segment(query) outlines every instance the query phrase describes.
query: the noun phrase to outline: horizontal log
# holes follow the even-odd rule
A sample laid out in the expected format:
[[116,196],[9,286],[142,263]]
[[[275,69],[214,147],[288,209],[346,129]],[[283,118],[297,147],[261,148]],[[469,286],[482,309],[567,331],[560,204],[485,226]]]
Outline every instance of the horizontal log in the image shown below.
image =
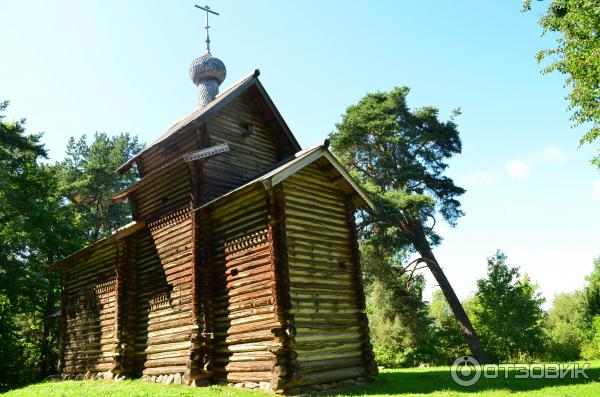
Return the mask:
[[182,357],[186,357],[186,360],[190,355],[190,349],[188,348],[183,350],[176,350],[158,353],[147,353],[143,351],[136,351],[135,353],[136,355],[145,357],[146,360],[155,360],[175,358]]
[[240,353],[236,353],[229,355],[218,356],[214,358],[214,362],[219,363],[247,362],[249,362],[249,365],[256,361],[261,361],[270,362],[274,365],[278,360],[276,355],[272,353],[262,350],[264,351],[253,351]]
[[218,379],[223,379],[229,382],[237,383],[242,382],[270,382],[272,376],[270,371],[260,372],[233,372],[217,373],[217,370],[215,368],[215,377]]
[[148,345],[136,344],[136,353],[141,352],[145,345],[144,353],[157,353],[161,352],[178,351],[183,350],[190,349],[192,343],[188,342],[166,343],[158,344],[154,344],[153,345],[151,341]]
[[305,342],[319,341],[323,342],[328,341],[343,341],[341,340],[353,341],[358,340],[362,337],[358,331],[353,332],[348,332],[326,333],[298,333],[295,338],[296,343]]
[[354,367],[348,367],[325,371],[320,371],[303,374],[299,382],[301,386],[306,386],[316,384],[329,383],[337,381],[356,378],[367,375],[367,369],[363,366],[356,366]]
[[224,341],[218,343],[233,344],[246,343],[262,341],[269,341],[275,339],[270,331],[271,330],[261,330],[263,331],[249,332],[228,336],[226,337]]
[[271,360],[272,361],[261,361],[231,362],[223,368],[228,372],[252,372],[271,371],[275,363]]
[[144,375],[152,376],[156,375],[160,375],[180,373],[184,373],[187,369],[188,368],[184,365],[180,365],[182,366],[171,366],[165,367],[149,368],[145,368],[142,373]]
[[187,356],[183,356],[179,357],[162,359],[148,359],[147,357],[144,363],[144,367],[149,369],[150,368],[159,368],[173,366],[185,366],[189,359]]
[[[156,336],[151,339],[152,343],[156,345],[167,343],[189,342],[190,338],[190,332],[186,330],[182,332],[172,333],[162,336]],[[144,341],[144,343],[148,343],[148,337],[146,332],[141,331],[136,334],[136,341],[141,342],[139,341]]]
[[350,349],[350,350],[337,351],[321,352],[316,351],[312,352],[298,352],[298,360],[301,364],[301,366],[305,365],[309,365],[308,363],[312,361],[320,361],[337,359],[339,360],[344,359],[359,358],[363,358],[363,350]]
[[192,330],[192,326],[191,324],[189,325],[181,326],[167,329],[159,331],[154,331],[150,332],[149,331],[147,335],[149,340],[151,340],[155,337],[159,337],[167,335],[174,334],[182,332],[191,332]]
[[114,367],[112,363],[110,364],[84,365],[69,366],[65,366],[62,372],[68,374],[79,373],[83,373],[88,371],[93,372],[102,372],[110,370]]
[[324,360],[306,361],[302,362],[300,367],[300,371],[303,377],[307,374],[317,372],[326,371],[338,368],[356,367],[365,365],[364,358],[362,357],[344,357],[340,358],[335,358]]
[[265,341],[263,342],[259,342],[239,344],[224,346],[215,346],[214,350],[218,353],[223,354],[239,353],[248,352],[266,352],[277,347],[272,341]]

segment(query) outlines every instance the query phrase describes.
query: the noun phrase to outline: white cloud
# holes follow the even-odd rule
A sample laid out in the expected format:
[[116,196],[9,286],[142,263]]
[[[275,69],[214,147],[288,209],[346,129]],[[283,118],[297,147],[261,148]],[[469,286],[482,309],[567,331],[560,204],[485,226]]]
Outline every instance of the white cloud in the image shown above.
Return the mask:
[[600,200],[600,179],[599,179],[592,182],[593,188],[593,192],[592,192],[594,199],[599,200]]
[[508,173],[514,178],[523,180],[527,179],[528,174],[529,170],[529,165],[518,159],[514,159],[509,161],[505,164],[505,168]]
[[535,152],[528,156],[524,160],[518,159],[513,159],[506,162],[505,169],[513,179],[517,179],[524,180],[528,178],[529,173],[532,168],[536,168],[545,164],[549,165],[554,164],[560,164],[566,162],[567,158],[566,153],[559,147],[555,145],[549,145],[542,150]]
[[566,155],[562,149],[554,145],[548,145],[544,150],[542,154],[543,159],[545,163],[549,164],[553,164],[564,163],[566,160]]
[[463,176],[459,180],[466,185],[477,186],[490,186],[493,181],[493,177],[491,173],[478,170],[471,173]]

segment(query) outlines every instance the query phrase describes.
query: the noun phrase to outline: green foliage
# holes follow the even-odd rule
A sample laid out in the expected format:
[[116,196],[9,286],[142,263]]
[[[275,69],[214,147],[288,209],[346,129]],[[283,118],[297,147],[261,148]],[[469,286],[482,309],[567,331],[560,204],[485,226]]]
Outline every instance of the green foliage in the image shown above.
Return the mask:
[[397,257],[409,249],[418,251],[422,260],[432,271],[449,302],[453,312],[462,325],[473,354],[487,361],[471,324],[430,248],[441,242],[441,238],[434,230],[436,216],[440,216],[451,225],[455,225],[458,218],[463,215],[458,199],[465,191],[443,174],[448,166],[447,161],[453,156],[461,152],[462,144],[453,118],[460,113],[457,109],[448,122],[438,120],[438,108],[424,107],[414,110],[408,108],[406,98],[410,89],[398,86],[389,92],[378,92],[365,95],[357,104],[348,107],[336,131],[330,134],[332,148],[346,168],[370,195],[377,209],[365,208],[361,210],[359,227],[360,237],[376,248],[384,259]]
[[507,256],[498,250],[493,257],[488,258],[488,272],[486,278],[478,280],[475,298],[472,304],[473,321],[490,355],[497,361],[504,361],[525,356],[535,356],[542,351],[544,345],[542,323],[544,314],[541,307],[544,300],[540,295],[536,285],[532,283],[528,276],[521,276],[518,268],[508,266],[507,261]]
[[[67,159],[57,166],[45,165],[46,151],[40,142],[41,135],[27,135],[24,128],[24,121],[5,121],[2,113],[9,104],[4,102],[0,104],[0,358],[0,388],[41,378],[56,371],[58,338],[57,325],[49,317],[59,309],[60,289],[60,275],[56,272],[44,274],[45,267],[80,248],[91,240],[127,222],[128,212],[122,207],[107,210],[106,198],[132,180],[132,175],[116,182],[115,168],[140,149],[140,145],[126,134],[112,139],[100,133],[89,147],[82,139],[77,143],[71,140]],[[79,187],[83,194],[75,193]]]
[[556,296],[544,322],[544,328],[547,341],[547,354],[553,360],[561,361],[574,360],[580,358],[581,345],[584,340],[583,327],[584,329],[584,294],[580,291],[576,291],[572,293],[563,293]]
[[583,291],[582,316],[582,320],[583,340],[581,348],[582,349],[581,356],[587,359],[592,359],[600,356],[600,257],[593,260],[593,272],[585,278],[587,282]]
[[14,306],[5,294],[0,293],[0,357],[3,357],[0,361],[0,390],[7,385],[15,384],[17,380],[15,367],[18,363],[19,351],[17,343],[17,337],[15,334],[14,313]]
[[586,277],[587,284],[584,290],[584,320],[588,330],[590,328],[593,320],[596,316],[600,315],[600,257],[593,260],[593,270],[591,274]]
[[378,364],[388,367],[403,367],[417,365],[427,360],[425,351],[427,347],[426,339],[430,322],[427,316],[427,307],[422,298],[424,283],[424,278],[420,275],[412,277],[404,271],[401,261],[402,257],[387,257],[369,243],[362,243],[361,248],[361,254],[366,288],[368,292],[368,299],[367,303],[371,336]]
[[[581,139],[581,143],[592,142],[600,136],[600,4],[597,0],[552,0],[545,11],[539,22],[543,29],[543,35],[549,32],[558,33],[556,40],[556,47],[539,51],[537,55],[538,62],[548,59],[551,63],[543,69],[544,74],[556,71],[566,76],[566,85],[571,88],[568,98],[570,103],[570,108],[573,112],[572,119],[577,126],[590,122],[591,128]],[[524,9],[531,9],[531,0],[525,0]],[[593,161],[600,167],[600,155]]]
[[78,227],[85,232],[88,241],[92,242],[108,235],[113,231],[129,222],[131,218],[130,209],[127,203],[109,204],[109,199],[117,192],[124,189],[137,180],[135,170],[131,169],[124,175],[120,176],[115,172],[118,167],[139,152],[144,146],[138,142],[137,137],[132,137],[127,133],[123,133],[116,136],[110,137],[103,133],[95,133],[93,143],[88,144],[85,135],[76,140],[71,136],[67,146],[66,158],[57,165],[61,194],[65,197],[67,204],[77,215]]
[[377,211],[366,211],[362,216],[361,230],[364,236],[376,239],[372,242],[389,250],[402,250],[415,243],[415,233],[422,244],[426,236],[434,245],[441,240],[432,228],[424,227],[438,213],[452,225],[463,213],[456,198],[465,192],[454,184],[451,179],[443,175],[449,158],[461,152],[461,142],[454,121],[442,122],[438,120],[438,108],[424,107],[411,112],[405,100],[410,90],[404,86],[387,92],[370,93],[361,99],[358,104],[348,107],[342,121],[336,125],[337,131],[330,134],[332,148],[344,165],[370,194],[377,206]]
[[433,346],[433,353],[431,357],[431,363],[438,365],[450,365],[455,359],[468,353],[469,349],[460,330],[459,326],[441,290],[436,290],[428,307],[430,319],[432,319],[431,342]]
[[364,242],[362,255],[366,282],[371,288],[371,328],[378,362],[389,366],[412,365],[431,360],[431,345],[427,341],[430,329],[426,306],[422,299],[423,279],[405,274],[401,265],[408,249],[429,250],[429,243],[437,244],[441,239],[427,223],[439,214],[452,225],[462,214],[457,197],[465,192],[443,174],[447,166],[446,160],[461,151],[461,143],[454,121],[444,122],[438,121],[438,109],[426,107],[412,111],[407,106],[408,87],[401,87],[391,91],[367,94],[355,105],[349,107],[334,133],[330,134],[332,148],[345,166],[368,192],[376,204],[377,211],[366,209],[360,215],[359,232]]
[[600,358],[600,315],[598,315],[593,318],[591,323],[591,327],[588,333],[588,338],[583,343],[581,349],[581,355],[584,359],[591,360]]
[[[37,378],[49,374],[56,362],[56,332],[47,317],[57,309],[57,297],[60,287],[56,275],[46,277],[42,272],[45,266],[78,246],[77,234],[72,225],[72,213],[61,207],[53,168],[38,161],[46,157],[46,152],[40,142],[40,135],[26,135],[22,121],[6,122],[0,113],[0,304],[2,336],[1,343],[2,357],[12,358],[0,362],[0,387]],[[0,112],[6,109],[7,102],[0,105]]]

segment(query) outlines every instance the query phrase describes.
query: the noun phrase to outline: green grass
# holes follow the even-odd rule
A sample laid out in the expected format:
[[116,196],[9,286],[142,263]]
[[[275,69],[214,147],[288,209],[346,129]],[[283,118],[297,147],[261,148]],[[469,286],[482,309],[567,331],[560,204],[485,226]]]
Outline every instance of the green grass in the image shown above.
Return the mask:
[[[481,379],[476,385],[468,387],[457,386],[453,381],[448,367],[418,368],[382,371],[375,382],[341,391],[337,396],[383,396],[400,395],[408,397],[415,396],[473,397],[478,396],[488,397],[497,396],[567,396],[571,397],[586,396],[600,396],[600,362],[594,362],[586,372],[590,379],[515,379],[512,371],[507,379]],[[168,386],[152,384],[138,380],[117,382],[99,381],[81,381],[45,382],[9,391],[2,395],[8,397],[26,396],[75,397],[107,396],[116,397],[168,397],[172,396],[221,397],[242,397],[247,396],[260,397],[266,395],[260,392],[242,390],[224,386],[215,386],[204,388],[195,388],[173,385]]]

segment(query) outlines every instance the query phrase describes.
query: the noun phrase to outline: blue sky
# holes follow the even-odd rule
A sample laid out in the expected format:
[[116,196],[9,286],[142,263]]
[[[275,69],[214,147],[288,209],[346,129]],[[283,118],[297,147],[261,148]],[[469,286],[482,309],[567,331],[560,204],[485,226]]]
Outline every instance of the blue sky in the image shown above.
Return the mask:
[[[544,297],[551,300],[555,293],[581,287],[595,257],[600,256],[600,173],[588,164],[595,151],[593,146],[577,147],[583,129],[571,129],[562,75],[541,75],[534,57],[538,49],[552,46],[552,37],[541,38],[537,21],[543,5],[534,2],[534,12],[520,13],[520,1],[384,1],[355,3],[340,1],[316,2],[235,1],[223,0],[209,4],[222,15],[211,20],[212,52],[226,63],[228,74],[224,88],[259,67],[261,79],[300,143],[306,146],[323,139],[335,126],[347,106],[358,101],[365,93],[405,85],[411,87],[410,106],[435,105],[445,119],[455,106],[464,112],[457,120],[463,141],[463,154],[452,160],[449,175],[468,190],[462,200],[466,215],[453,230],[442,223],[439,230],[446,240],[435,251],[452,284],[462,299],[474,290],[476,280],[485,274],[487,258],[500,248],[539,284]],[[197,106],[196,91],[188,76],[189,63],[203,52],[204,16],[190,1],[0,1],[2,51],[0,57],[0,99],[10,99],[9,118],[26,117],[29,132],[42,132],[52,160],[61,160],[68,137],[81,134],[131,132],[147,143]]]

